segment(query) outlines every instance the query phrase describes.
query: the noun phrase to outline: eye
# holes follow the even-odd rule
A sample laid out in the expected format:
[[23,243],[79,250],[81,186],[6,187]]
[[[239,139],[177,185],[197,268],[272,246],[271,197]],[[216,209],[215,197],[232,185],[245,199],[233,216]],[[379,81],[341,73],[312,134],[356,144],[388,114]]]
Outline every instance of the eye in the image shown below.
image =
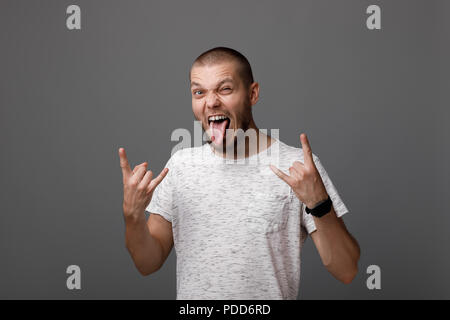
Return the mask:
[[223,88],[222,87],[222,91],[227,90],[231,90],[231,88],[227,87]]
[[197,93],[201,94],[203,92],[200,90],[196,90],[193,92],[195,96],[196,94],[197,96]]

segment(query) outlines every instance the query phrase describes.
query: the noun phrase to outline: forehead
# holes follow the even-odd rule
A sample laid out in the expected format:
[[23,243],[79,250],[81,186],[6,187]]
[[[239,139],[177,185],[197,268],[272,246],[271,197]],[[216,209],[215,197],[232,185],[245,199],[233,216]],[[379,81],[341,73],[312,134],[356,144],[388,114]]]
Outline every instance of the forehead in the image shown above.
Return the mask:
[[216,84],[225,79],[228,79],[234,82],[239,82],[239,77],[237,71],[236,63],[232,62],[223,62],[209,65],[194,64],[191,69],[190,76],[191,85],[193,83],[203,85],[212,85]]

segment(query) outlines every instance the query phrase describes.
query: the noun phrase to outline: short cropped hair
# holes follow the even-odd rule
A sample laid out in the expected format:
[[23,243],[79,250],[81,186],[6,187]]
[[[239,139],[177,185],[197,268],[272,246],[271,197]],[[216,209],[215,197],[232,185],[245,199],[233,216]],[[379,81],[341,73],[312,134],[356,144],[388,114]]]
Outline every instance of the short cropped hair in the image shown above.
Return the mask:
[[215,47],[203,53],[196,58],[192,66],[197,65],[212,65],[224,62],[232,61],[236,63],[237,67],[237,72],[246,87],[250,87],[250,86],[254,81],[252,71],[250,64],[245,56],[239,52],[233,49],[225,47]]

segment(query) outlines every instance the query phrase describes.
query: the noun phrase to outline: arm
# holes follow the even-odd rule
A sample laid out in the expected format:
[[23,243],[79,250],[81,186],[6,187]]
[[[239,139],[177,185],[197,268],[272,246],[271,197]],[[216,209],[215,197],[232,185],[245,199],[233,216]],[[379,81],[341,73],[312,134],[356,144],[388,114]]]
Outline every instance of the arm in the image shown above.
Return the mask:
[[316,230],[311,233],[311,237],[318,251],[324,265],[333,276],[344,283],[349,284],[354,278],[358,271],[358,262],[360,255],[360,249],[358,243],[348,232],[342,219],[337,217],[333,207],[330,212],[320,218],[314,217],[314,222],[316,226]]
[[[334,209],[332,205],[331,211],[320,218],[314,217],[314,222],[316,226],[316,231],[312,232],[311,236],[320,254],[322,261],[330,273],[339,280],[345,283],[351,283],[357,272],[357,265],[360,254],[360,249],[358,244],[354,238],[350,235],[346,229],[342,219],[337,217]],[[307,138],[305,134],[301,134],[300,138],[302,146],[304,158],[304,164],[296,160],[289,169],[290,175],[287,175],[277,168],[273,166],[270,167],[278,176],[288,184],[301,202],[309,208],[313,208],[319,203],[328,198],[327,191],[320,174],[314,162],[312,151]]]
[[151,214],[146,223],[144,213],[138,218],[125,218],[126,226],[126,246],[137,268],[141,274],[145,276],[155,272],[161,268],[168,256],[173,246],[172,224],[159,215],[155,214]]
[[119,151],[120,165],[122,169],[123,177],[123,188],[124,192],[123,203],[123,211],[126,228],[126,246],[137,268],[142,275],[148,275],[158,270],[162,265],[170,252],[173,243],[172,236],[172,228],[171,223],[158,215],[151,214],[146,224],[144,210],[149,204],[156,186],[162,181],[167,174],[168,170],[166,167],[154,180],[152,171],[147,171],[147,163],[145,162],[135,167],[132,172],[124,149],[120,147]]

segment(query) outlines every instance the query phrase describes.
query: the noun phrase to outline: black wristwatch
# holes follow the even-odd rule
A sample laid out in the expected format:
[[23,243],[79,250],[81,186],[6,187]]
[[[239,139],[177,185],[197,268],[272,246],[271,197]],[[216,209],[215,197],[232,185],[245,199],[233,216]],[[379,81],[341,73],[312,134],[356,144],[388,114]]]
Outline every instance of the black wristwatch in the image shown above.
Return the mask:
[[328,195],[328,199],[323,202],[320,203],[313,208],[311,209],[305,206],[305,212],[319,218],[325,215],[331,211],[332,202],[329,196]]

